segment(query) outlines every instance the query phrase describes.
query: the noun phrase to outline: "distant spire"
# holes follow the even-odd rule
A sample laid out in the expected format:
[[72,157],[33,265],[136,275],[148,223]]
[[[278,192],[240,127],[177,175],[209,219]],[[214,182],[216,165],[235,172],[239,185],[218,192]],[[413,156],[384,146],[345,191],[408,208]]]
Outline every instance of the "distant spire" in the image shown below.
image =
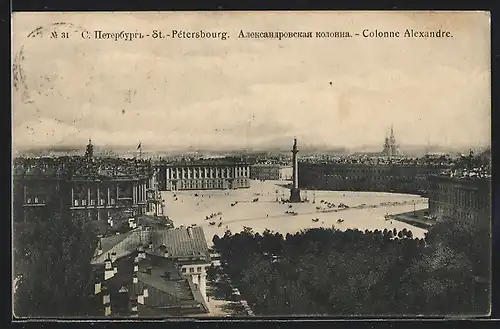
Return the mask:
[[90,137],[89,139],[89,143],[86,148],[85,157],[88,159],[86,160],[92,161],[93,159],[93,147],[92,142]]

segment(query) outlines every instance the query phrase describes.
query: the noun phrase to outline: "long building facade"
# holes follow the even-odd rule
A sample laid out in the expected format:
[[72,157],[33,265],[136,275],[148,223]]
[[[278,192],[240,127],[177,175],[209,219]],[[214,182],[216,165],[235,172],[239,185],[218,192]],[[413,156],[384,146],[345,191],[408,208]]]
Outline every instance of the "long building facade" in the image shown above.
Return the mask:
[[106,177],[102,179],[75,178],[70,181],[71,187],[71,211],[77,211],[86,212],[91,219],[100,220],[111,218],[120,213],[125,212],[133,216],[142,214],[155,213],[159,211],[153,202],[154,198],[152,184],[150,178],[137,176],[138,177]]
[[255,164],[251,166],[250,173],[250,178],[256,180],[291,180],[293,175],[293,171],[291,166],[285,166],[277,164],[272,164],[258,163],[260,164]]
[[429,197],[429,216],[434,219],[439,220],[445,218],[450,218],[458,220],[488,220],[491,216],[491,179],[487,178],[472,178],[454,177],[437,175],[429,177],[430,184]]
[[299,165],[299,188],[309,189],[347,191],[367,191],[390,192],[405,193],[426,194],[429,189],[429,182],[426,177],[443,171],[443,167],[437,166],[406,165],[398,164],[374,164],[352,163],[309,163],[301,162]]
[[213,162],[203,161],[191,163],[165,163],[156,165],[158,186],[160,190],[172,191],[183,190],[199,190],[222,189],[233,189],[246,188],[250,187],[250,165],[245,163],[235,163],[219,161]]
[[[39,215],[42,215],[48,205],[58,205],[62,209],[69,210],[74,214],[80,213],[92,220],[106,220],[118,216],[134,216],[143,214],[160,215],[164,209],[157,187],[154,170],[143,164],[122,160],[111,160],[119,162],[112,165],[92,162],[92,155],[88,145],[85,157],[65,159],[50,158],[44,159],[20,159],[14,164],[13,183],[13,214],[15,220],[29,222]],[[144,167],[137,170],[138,165]]]

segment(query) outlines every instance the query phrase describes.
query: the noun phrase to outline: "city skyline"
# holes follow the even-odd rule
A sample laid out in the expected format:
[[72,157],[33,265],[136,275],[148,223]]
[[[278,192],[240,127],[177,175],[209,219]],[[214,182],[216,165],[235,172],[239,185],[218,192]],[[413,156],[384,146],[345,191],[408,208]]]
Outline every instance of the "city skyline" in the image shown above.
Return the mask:
[[[440,41],[422,40],[353,39],[349,40],[245,40],[237,38],[240,31],[256,30],[254,20],[246,13],[230,15],[204,14],[203,27],[199,22],[199,14],[176,16],[163,20],[150,13],[108,16],[71,15],[71,25],[89,30],[110,30],[119,23],[144,32],[160,27],[164,29],[219,30],[223,25],[231,37],[224,41],[169,40],[167,45],[154,41],[114,42],[89,42],[75,38],[64,43],[58,42],[58,51],[40,45],[50,40],[48,34],[26,40],[27,35],[38,26],[29,24],[29,16],[14,18],[14,52],[18,54],[22,45],[24,59],[21,64],[25,79],[25,89],[13,90],[13,146],[15,150],[37,147],[85,145],[90,137],[98,144],[119,148],[136,146],[140,142],[152,149],[175,151],[195,149],[231,150],[285,148],[295,136],[302,145],[314,147],[334,147],[357,148],[363,145],[381,146],[391,123],[402,150],[407,145],[436,145],[454,147],[486,147],[490,145],[490,97],[489,28],[479,13],[450,14],[444,22],[454,28],[454,39]],[[433,15],[399,14],[383,21],[380,13],[344,13],[331,22],[328,15],[311,13],[315,18],[293,15],[280,17],[280,30],[345,30],[419,28],[443,22],[442,16],[434,21]],[[277,29],[271,13],[265,15],[257,30],[272,31]],[[48,23],[58,19],[57,12],[43,17]]]

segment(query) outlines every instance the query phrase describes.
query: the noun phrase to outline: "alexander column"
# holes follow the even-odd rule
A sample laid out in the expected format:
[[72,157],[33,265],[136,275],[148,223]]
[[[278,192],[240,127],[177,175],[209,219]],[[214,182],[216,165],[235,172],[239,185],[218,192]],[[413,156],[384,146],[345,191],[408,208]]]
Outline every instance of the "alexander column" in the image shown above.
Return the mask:
[[300,192],[298,184],[298,160],[297,155],[298,151],[297,144],[297,140],[295,137],[292,151],[293,171],[293,183],[292,187],[290,191],[290,202],[295,203],[301,202]]

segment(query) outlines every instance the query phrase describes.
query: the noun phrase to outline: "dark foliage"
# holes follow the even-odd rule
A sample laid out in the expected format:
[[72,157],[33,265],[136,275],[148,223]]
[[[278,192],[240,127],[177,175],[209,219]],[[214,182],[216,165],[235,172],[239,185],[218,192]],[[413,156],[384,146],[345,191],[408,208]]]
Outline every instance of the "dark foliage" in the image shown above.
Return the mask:
[[14,299],[14,312],[17,317],[45,317],[85,315],[89,292],[93,284],[91,277],[92,271],[90,261],[96,245],[96,238],[91,225],[87,218],[80,216],[72,216],[68,210],[61,207],[63,200],[59,200],[48,205],[46,211],[42,212],[37,220],[29,223],[17,223],[14,228],[14,275],[19,278]]
[[306,314],[311,315],[406,315],[425,314],[429,315],[448,314],[486,314],[489,309],[489,229],[476,223],[463,224],[456,221],[445,221],[438,224],[428,232],[426,239],[413,239],[413,233],[408,230],[361,231],[355,230],[314,229],[286,235],[286,239],[280,234],[267,231],[262,234],[254,234],[250,229],[234,234],[227,232],[222,238],[214,237],[214,247],[221,255],[221,261],[224,271],[240,289],[242,295],[257,314],[272,315]]

